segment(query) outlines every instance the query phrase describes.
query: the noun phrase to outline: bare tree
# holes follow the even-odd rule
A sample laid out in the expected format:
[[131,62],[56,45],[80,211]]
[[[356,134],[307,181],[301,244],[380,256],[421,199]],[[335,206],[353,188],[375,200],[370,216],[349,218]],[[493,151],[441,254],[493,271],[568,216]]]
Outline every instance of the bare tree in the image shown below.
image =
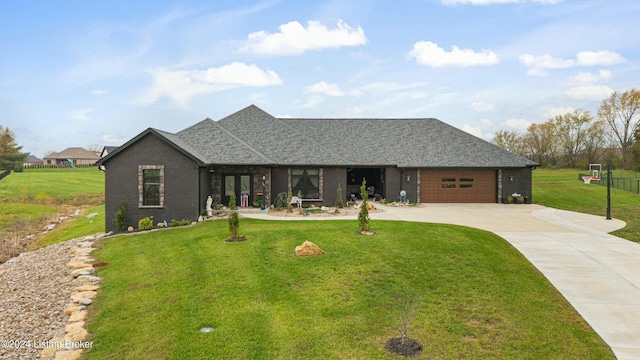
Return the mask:
[[599,118],[607,123],[614,134],[621,151],[623,167],[626,169],[630,166],[631,153],[634,140],[634,135],[640,123],[640,114],[637,113],[640,108],[640,90],[633,88],[622,93],[613,92],[609,98],[603,101],[598,111]]
[[96,152],[98,153],[101,152],[102,148],[99,144],[93,144],[86,146],[86,148],[87,151]]
[[517,131],[499,130],[495,135],[491,142],[496,145],[506,150],[511,152],[522,156],[526,156],[525,151],[525,147],[523,135]]
[[556,127],[553,120],[550,120],[544,123],[530,125],[525,136],[525,144],[533,160],[540,164],[547,162],[555,163],[555,157],[557,145]]
[[601,120],[595,120],[587,130],[587,136],[585,140],[585,153],[587,157],[587,162],[590,164],[600,162],[607,144],[607,140],[606,123]]
[[563,150],[567,167],[576,168],[578,154],[585,149],[585,142],[588,136],[588,130],[591,124],[593,118],[589,111],[575,110],[574,112],[556,116],[554,119],[560,144]]

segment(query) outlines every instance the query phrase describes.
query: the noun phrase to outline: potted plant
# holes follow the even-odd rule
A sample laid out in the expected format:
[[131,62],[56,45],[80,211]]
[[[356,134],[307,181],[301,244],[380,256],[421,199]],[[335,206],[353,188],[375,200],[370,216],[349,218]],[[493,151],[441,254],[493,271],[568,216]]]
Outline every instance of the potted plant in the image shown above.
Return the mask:
[[262,209],[260,210],[265,210],[265,206],[263,197],[261,196],[263,195],[258,195],[256,199],[253,203],[253,206],[255,207],[259,207]]

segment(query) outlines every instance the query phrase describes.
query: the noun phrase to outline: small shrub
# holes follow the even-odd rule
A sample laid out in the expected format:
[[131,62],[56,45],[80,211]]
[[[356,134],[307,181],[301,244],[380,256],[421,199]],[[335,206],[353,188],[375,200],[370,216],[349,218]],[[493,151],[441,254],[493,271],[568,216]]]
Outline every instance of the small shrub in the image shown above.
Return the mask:
[[145,217],[145,218],[139,220],[138,227],[140,231],[150,230],[153,229],[153,222],[149,217]]
[[127,215],[126,202],[122,201],[119,205],[118,210],[117,210],[114,218],[115,230],[117,232],[123,232],[127,231],[128,226]]
[[232,211],[236,209],[237,205],[236,201],[236,197],[234,193],[233,192],[230,196],[230,198],[229,205],[228,205],[230,210],[232,210]]
[[359,213],[358,218],[358,222],[361,232],[369,231],[369,222],[370,218],[367,206],[368,195],[366,191],[366,179],[363,178],[363,181],[361,187],[362,204],[361,204]]
[[340,184],[338,184],[337,192],[337,196],[335,204],[336,209],[337,208],[344,208],[344,202],[342,193],[342,189]]
[[238,239],[239,219],[237,211],[233,210],[235,211],[232,211],[228,218],[228,226],[229,230],[231,233],[231,239],[234,240]]

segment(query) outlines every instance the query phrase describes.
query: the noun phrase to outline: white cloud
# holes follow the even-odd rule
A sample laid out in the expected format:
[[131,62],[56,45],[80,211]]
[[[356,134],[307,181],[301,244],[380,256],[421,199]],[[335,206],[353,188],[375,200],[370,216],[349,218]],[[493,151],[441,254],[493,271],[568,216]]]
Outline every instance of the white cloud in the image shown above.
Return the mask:
[[102,141],[104,144],[111,145],[111,144],[116,145],[121,145],[125,143],[125,142],[129,140],[128,138],[120,138],[114,135],[110,134],[106,134],[102,136]]
[[555,58],[549,54],[536,56],[529,54],[524,54],[519,56],[519,61],[529,68],[526,75],[537,76],[547,76],[546,69],[557,69],[568,68],[576,66],[601,66],[618,64],[626,61],[620,54],[606,50],[597,52],[589,51],[578,52],[575,59],[571,59]]
[[333,83],[329,83],[322,81],[315,84],[306,87],[304,92],[311,93],[315,93],[329,96],[340,97],[345,95],[345,92],[339,88],[337,84]]
[[482,132],[480,128],[481,127],[473,127],[466,124],[465,123],[462,129],[462,130],[468,133],[477,137],[482,138],[483,136]]
[[626,61],[620,54],[614,52],[606,51],[599,51],[595,52],[591,51],[586,51],[577,53],[577,64],[583,66],[613,65],[615,64],[622,63]]
[[576,109],[572,107],[555,107],[547,110],[544,115],[548,118],[554,118],[559,115],[563,115],[569,113],[571,113]]
[[520,130],[526,130],[531,124],[531,122],[525,119],[519,118],[521,119],[509,119],[502,123],[503,126]]
[[321,50],[331,48],[337,48],[345,46],[357,46],[366,44],[367,40],[363,29],[359,26],[354,29],[343,21],[338,19],[337,27],[333,29],[329,29],[318,21],[308,21],[308,25],[306,28],[296,20],[279,26],[279,32],[273,34],[266,31],[260,31],[249,34],[245,44],[238,50],[241,52],[270,55],[298,55],[310,50]]
[[277,115],[274,117],[279,118],[293,118],[293,116],[287,113],[287,114],[281,115]]
[[585,100],[602,100],[609,97],[614,90],[608,86],[604,85],[590,85],[586,86],[581,86],[572,88],[565,92],[568,96],[576,99]]
[[103,95],[107,93],[107,91],[103,90],[95,90],[90,93],[97,96],[99,96]]
[[263,87],[283,84],[277,73],[271,70],[263,70],[254,64],[250,65],[239,62],[235,62],[216,68],[210,68],[206,70],[189,70],[169,71],[163,68],[159,68],[152,71],[154,82],[150,91],[139,101],[144,104],[154,104],[161,96],[166,96],[173,100],[181,106],[186,107],[189,100],[194,96],[200,94],[221,91],[234,88],[245,87]]
[[490,126],[494,123],[491,120],[484,118],[480,120],[481,124],[482,124],[486,126]]
[[296,108],[312,108],[324,102],[327,99],[323,96],[318,95],[314,95],[309,97],[305,103],[297,106]]
[[475,111],[482,112],[487,112],[494,111],[495,109],[495,104],[493,103],[488,102],[484,101],[480,101],[478,102],[474,102],[471,104],[471,108]]
[[584,84],[591,84],[596,83],[602,81],[609,81],[612,75],[610,70],[599,70],[598,73],[586,72],[580,72],[576,75],[571,78],[579,83]]
[[519,61],[523,64],[528,67],[527,75],[536,76],[544,76],[547,74],[546,69],[555,69],[566,68],[571,67],[575,65],[575,61],[571,59],[567,59],[555,58],[548,54],[545,54],[540,56],[536,56],[528,54],[524,54],[519,56]]
[[89,113],[93,110],[89,108],[81,108],[79,109],[74,109],[70,111],[69,116],[70,119],[75,120],[84,121],[89,120]]
[[428,41],[420,41],[414,44],[413,50],[408,53],[409,60],[414,58],[418,64],[433,67],[456,66],[464,67],[482,65],[491,65],[499,63],[499,59],[497,54],[490,50],[483,50],[476,52],[470,49],[461,49],[456,46],[452,46],[452,49],[449,53],[435,43]]

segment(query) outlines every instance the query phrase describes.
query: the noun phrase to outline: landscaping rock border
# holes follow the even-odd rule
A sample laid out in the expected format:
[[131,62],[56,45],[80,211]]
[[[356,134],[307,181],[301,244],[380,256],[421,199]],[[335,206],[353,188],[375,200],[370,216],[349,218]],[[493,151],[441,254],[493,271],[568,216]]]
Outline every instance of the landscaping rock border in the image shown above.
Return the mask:
[[94,249],[94,242],[109,235],[108,233],[101,233],[49,246],[38,250],[21,254],[0,265],[0,359],[22,359],[29,358],[52,359],[80,359],[82,349],[92,347],[92,342],[86,342],[88,334],[86,327],[87,309],[97,294],[101,279],[95,275],[95,269],[91,263],[95,260],[89,255]]

